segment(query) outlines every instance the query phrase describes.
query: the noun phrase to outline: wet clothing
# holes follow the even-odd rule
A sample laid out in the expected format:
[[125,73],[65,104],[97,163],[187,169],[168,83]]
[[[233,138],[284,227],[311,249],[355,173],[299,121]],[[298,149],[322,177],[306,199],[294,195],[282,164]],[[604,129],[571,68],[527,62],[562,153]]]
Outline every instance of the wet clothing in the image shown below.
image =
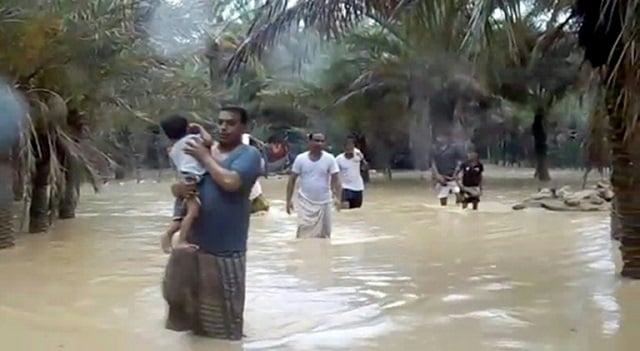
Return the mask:
[[433,156],[436,167],[440,175],[448,177],[452,177],[455,173],[459,164],[465,160],[466,156],[465,150],[462,146],[454,144],[447,144],[438,147],[434,150],[434,154]]
[[361,152],[361,151],[355,148],[352,157],[348,159],[344,152],[340,154],[335,158],[339,169],[339,174],[342,188],[354,191],[364,191],[364,181],[360,172],[364,157]]
[[483,164],[479,162],[473,163],[468,161],[461,164],[462,178],[462,188],[463,202],[468,204],[471,203],[478,203],[480,200],[481,192],[480,188],[482,181],[482,174],[484,170]]
[[355,208],[359,208],[362,206],[363,200],[363,191],[356,191],[348,189],[343,188],[342,192],[341,201],[343,203],[348,203],[348,208],[352,209]]
[[298,223],[296,238],[330,238],[332,225],[331,220],[331,212],[332,202],[318,202],[311,200],[301,193],[298,193],[295,206]]
[[459,194],[461,190],[457,182],[458,181],[452,180],[454,181],[447,181],[445,184],[437,183],[436,186],[437,197],[440,199],[448,198],[449,195],[454,194]]
[[[194,221],[193,232],[195,243],[205,252],[212,254],[218,254],[232,252],[246,252],[251,204],[249,198],[250,191],[261,172],[260,153],[252,146],[240,145],[220,164],[225,168],[237,172],[242,180],[241,190],[232,193],[224,190],[208,176],[204,177],[197,187],[200,204],[200,216]],[[174,217],[181,215],[179,207],[174,207]]]
[[313,202],[324,203],[330,203],[332,198],[331,185],[331,176],[339,172],[339,169],[335,157],[327,152],[323,151],[319,159],[314,161],[311,159],[308,151],[297,156],[292,166],[291,171],[299,176],[299,186],[298,193],[303,195]]
[[169,305],[168,317],[165,324],[165,328],[176,331],[192,331],[197,335],[230,340],[240,340],[243,335],[243,315],[245,300],[246,259],[244,253],[236,252],[221,257],[200,252],[192,252],[182,249],[176,249],[171,254],[165,272],[163,283],[163,296]]
[[242,338],[245,295],[245,281],[247,240],[251,207],[249,197],[250,191],[261,171],[259,151],[251,146],[240,145],[219,163],[225,168],[237,172],[243,181],[239,191],[231,192],[224,191],[210,176],[205,176],[198,185],[198,196],[201,202],[200,215],[195,219],[189,241],[199,246],[199,250],[196,254],[183,249],[173,249],[168,262],[163,283],[163,295],[169,306],[169,313],[166,324],[167,329],[182,331],[190,330],[197,334],[220,339],[238,340]]
[[466,187],[477,187],[481,185],[482,179],[482,174],[484,170],[483,164],[479,162],[475,163],[468,162],[464,162],[461,166],[462,176],[462,185]]
[[198,135],[189,134],[174,143],[169,153],[169,157],[178,172],[179,177],[181,181],[189,183],[198,183],[206,172],[206,168],[196,159],[192,156],[187,154],[184,150],[190,140],[191,141],[199,142],[203,139]]

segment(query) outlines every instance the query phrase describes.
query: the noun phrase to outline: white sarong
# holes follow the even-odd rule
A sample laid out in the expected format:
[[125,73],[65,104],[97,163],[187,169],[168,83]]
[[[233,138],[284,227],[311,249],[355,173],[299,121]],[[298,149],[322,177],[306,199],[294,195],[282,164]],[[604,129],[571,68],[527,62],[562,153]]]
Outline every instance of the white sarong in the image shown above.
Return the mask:
[[438,194],[438,199],[446,198],[451,194],[459,194],[460,192],[460,188],[457,182],[455,180],[453,181],[447,181],[445,185],[438,183],[436,185],[436,190]]
[[296,205],[297,203],[296,209],[298,221],[297,238],[330,238],[331,234],[331,202],[325,203],[320,203],[310,200],[298,191]]

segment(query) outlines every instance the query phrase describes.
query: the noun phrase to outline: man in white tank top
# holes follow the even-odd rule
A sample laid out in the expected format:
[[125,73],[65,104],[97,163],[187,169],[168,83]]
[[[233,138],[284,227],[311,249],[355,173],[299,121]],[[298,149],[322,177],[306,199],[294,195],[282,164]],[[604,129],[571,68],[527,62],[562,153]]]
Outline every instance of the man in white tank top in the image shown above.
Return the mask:
[[325,139],[324,134],[316,133],[309,136],[309,151],[302,153],[295,158],[287,186],[286,201],[286,210],[289,215],[294,208],[292,200],[296,182],[299,178],[299,185],[297,193],[296,210],[298,217],[297,238],[312,237],[329,238],[331,234],[331,208],[332,202],[339,202],[341,188],[338,174],[339,170],[334,156],[324,151]]

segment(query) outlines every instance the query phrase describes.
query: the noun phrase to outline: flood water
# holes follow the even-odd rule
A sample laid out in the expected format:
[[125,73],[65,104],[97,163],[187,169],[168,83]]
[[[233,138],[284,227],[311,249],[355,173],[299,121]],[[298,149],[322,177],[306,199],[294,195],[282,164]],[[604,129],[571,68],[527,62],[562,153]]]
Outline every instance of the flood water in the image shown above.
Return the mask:
[[112,184],[99,195],[84,195],[77,219],[58,223],[50,234],[20,236],[16,249],[0,251],[0,344],[3,350],[181,351],[218,350],[405,350],[456,351],[483,350],[636,351],[640,342],[640,284],[617,277],[618,257],[616,245],[609,240],[607,213],[553,213],[540,210],[511,211],[510,205],[535,190],[529,172],[489,174],[486,195],[478,212],[463,211],[455,207],[439,208],[429,184],[415,180],[374,183],[366,193],[364,209],[336,214],[332,241],[295,240],[295,217],[288,217],[283,211],[284,179],[262,180],[273,207],[268,215],[252,218],[248,264],[245,339],[242,343],[219,342],[163,329],[165,306],[159,286],[167,256],[159,250],[158,237],[169,222],[171,200],[166,184]]

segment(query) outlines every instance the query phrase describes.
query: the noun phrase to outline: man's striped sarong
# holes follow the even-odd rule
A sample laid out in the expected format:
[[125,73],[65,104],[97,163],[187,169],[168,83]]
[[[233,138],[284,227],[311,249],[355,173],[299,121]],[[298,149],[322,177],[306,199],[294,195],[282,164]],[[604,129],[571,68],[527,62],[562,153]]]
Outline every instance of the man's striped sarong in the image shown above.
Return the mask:
[[171,255],[167,264],[163,285],[163,295],[169,306],[169,312],[166,324],[167,329],[178,331],[193,331],[195,334],[220,339],[239,340],[243,337],[243,317],[245,298],[245,282],[246,260],[244,253],[232,253],[221,256],[208,254],[200,252],[192,253],[185,250],[174,250]]

